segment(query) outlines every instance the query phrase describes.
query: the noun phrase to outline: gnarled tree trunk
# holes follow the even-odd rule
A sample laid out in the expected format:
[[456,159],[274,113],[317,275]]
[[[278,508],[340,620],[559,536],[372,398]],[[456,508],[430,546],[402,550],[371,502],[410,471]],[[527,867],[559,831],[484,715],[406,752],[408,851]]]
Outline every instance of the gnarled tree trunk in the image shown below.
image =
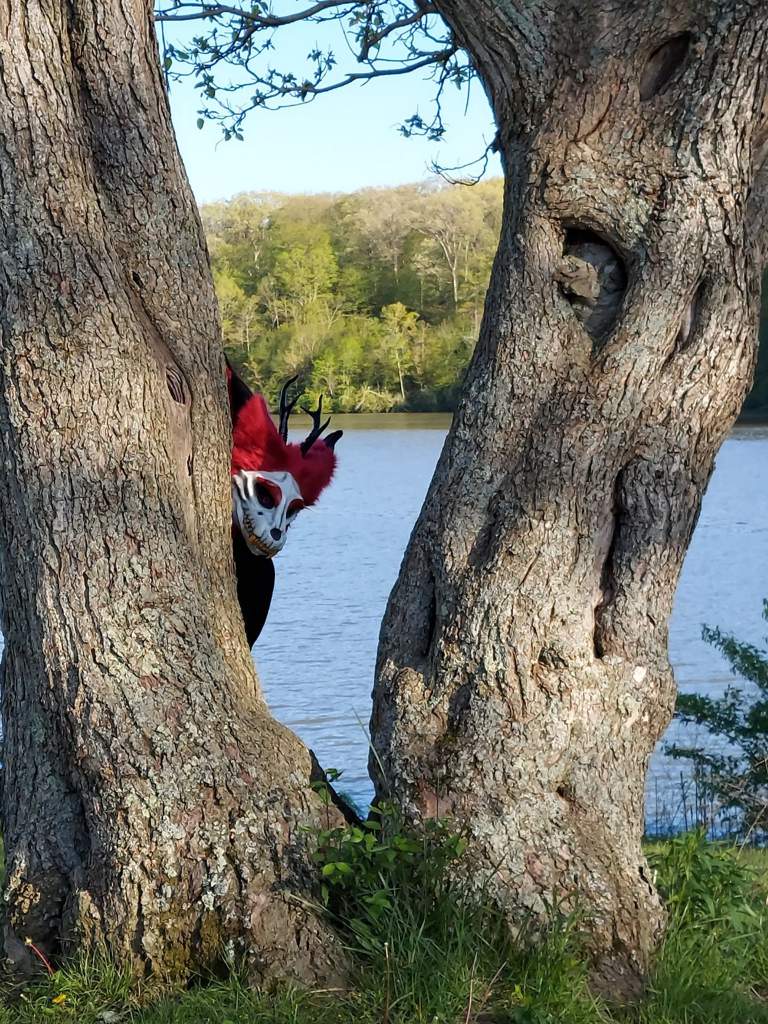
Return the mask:
[[314,826],[325,812],[309,789],[310,755],[296,737],[269,716],[252,669],[233,583],[230,534],[229,429],[219,326],[203,236],[173,138],[147,0],[11,0],[0,9],[0,249],[0,565],[5,639],[3,832],[7,853],[5,948],[19,962],[28,937],[50,954],[101,945],[124,960],[177,978],[234,950],[245,951],[257,976],[280,975],[313,981],[336,973],[338,945],[300,899],[311,885],[300,825]]
[[667,655],[667,625],[678,576],[717,452],[738,412],[754,366],[763,215],[759,192],[768,42],[768,7],[762,2],[581,2],[553,6],[536,0],[435,0],[473,60],[495,110],[506,179],[503,227],[480,337],[459,408],[387,609],[380,644],[372,723],[379,791],[392,792],[413,816],[451,815],[468,828],[476,885],[485,885],[517,921],[531,912],[543,921],[549,904],[588,911],[598,979],[618,992],[631,990],[663,929],[663,914],[641,851],[645,778],[650,755],[672,714],[675,686]]

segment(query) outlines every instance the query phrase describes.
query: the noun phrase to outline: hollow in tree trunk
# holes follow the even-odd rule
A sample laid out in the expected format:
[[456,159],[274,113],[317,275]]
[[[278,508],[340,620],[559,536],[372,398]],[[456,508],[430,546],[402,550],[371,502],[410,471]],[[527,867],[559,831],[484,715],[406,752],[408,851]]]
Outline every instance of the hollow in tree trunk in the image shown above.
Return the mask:
[[578,2],[553,9],[537,0],[435,0],[469,52],[493,104],[506,179],[502,233],[477,346],[461,401],[387,608],[381,634],[372,723],[376,783],[415,816],[452,816],[470,834],[471,879],[501,903],[512,921],[547,919],[548,908],[586,911],[598,982],[617,996],[633,992],[662,931],[664,916],[641,850],[645,781],[650,755],[672,715],[675,689],[667,652],[668,621],[678,577],[717,451],[739,411],[753,371],[760,276],[768,9],[764,3]]
[[338,944],[305,904],[312,882],[303,827],[324,824],[326,812],[309,788],[312,758],[296,737],[270,717],[254,674],[235,593],[231,559],[228,413],[220,332],[203,235],[172,135],[148,0],[11,0],[0,10],[0,173],[3,199],[0,214],[0,566],[5,640],[3,835],[7,856],[5,950],[22,967],[27,937],[50,955],[103,946],[123,962],[179,979],[233,951],[244,953],[256,977],[279,975],[313,982],[338,975]]

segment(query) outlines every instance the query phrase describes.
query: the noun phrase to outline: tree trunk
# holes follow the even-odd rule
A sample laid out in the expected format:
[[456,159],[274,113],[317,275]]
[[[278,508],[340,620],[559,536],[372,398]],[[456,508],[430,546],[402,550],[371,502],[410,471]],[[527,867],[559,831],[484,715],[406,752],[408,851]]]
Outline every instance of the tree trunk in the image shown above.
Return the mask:
[[458,256],[450,265],[451,267],[452,285],[452,290],[454,306],[454,310],[458,309],[459,300],[458,279],[458,269],[457,264]]
[[632,992],[663,929],[663,913],[641,850],[645,777],[651,753],[672,715],[675,689],[667,652],[667,626],[678,576],[717,451],[738,413],[754,365],[761,254],[764,116],[768,9],[763,2],[623,3],[584,0],[558,9],[537,0],[435,0],[477,67],[495,111],[506,179],[503,227],[478,344],[455,418],[383,622],[374,695],[372,765],[380,795],[391,792],[414,816],[453,816],[469,833],[473,883],[493,894],[513,919],[546,919],[548,905],[588,911],[598,981],[618,994]]
[[396,354],[396,361],[398,373],[399,387],[402,401],[405,402],[406,398],[404,387],[404,381],[401,362],[399,354]]
[[335,976],[339,950],[323,924],[304,908],[311,877],[301,827],[325,823],[325,811],[310,790],[311,756],[294,735],[270,718],[253,671],[233,582],[230,529],[229,428],[219,325],[202,231],[173,138],[147,0],[9,0],[0,11],[0,175],[2,179],[0,309],[0,565],[5,639],[3,831],[7,854],[5,951],[22,966],[26,937],[52,955],[100,945],[136,967],[179,978],[234,951],[243,951],[257,976],[281,975],[311,981]]

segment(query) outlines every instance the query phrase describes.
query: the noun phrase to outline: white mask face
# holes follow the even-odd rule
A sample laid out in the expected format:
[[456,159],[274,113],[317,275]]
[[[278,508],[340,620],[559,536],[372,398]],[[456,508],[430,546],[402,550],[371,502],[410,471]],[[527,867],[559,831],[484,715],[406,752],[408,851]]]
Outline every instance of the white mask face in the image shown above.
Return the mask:
[[250,551],[255,555],[271,558],[279,552],[284,546],[288,529],[304,505],[300,491],[293,476],[287,472],[267,472],[242,470],[232,477],[233,517]]

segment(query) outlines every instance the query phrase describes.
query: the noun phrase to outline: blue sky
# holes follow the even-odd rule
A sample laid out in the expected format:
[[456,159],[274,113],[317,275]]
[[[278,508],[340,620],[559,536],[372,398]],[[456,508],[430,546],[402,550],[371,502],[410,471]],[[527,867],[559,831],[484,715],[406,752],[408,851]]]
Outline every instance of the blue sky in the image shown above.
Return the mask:
[[[448,127],[447,138],[439,145],[420,138],[405,139],[397,131],[398,125],[416,111],[426,116],[431,108],[434,85],[417,74],[378,80],[325,95],[308,105],[275,111],[257,111],[251,114],[245,128],[245,142],[223,142],[218,125],[207,123],[202,130],[197,128],[198,94],[189,82],[171,84],[171,106],[180,149],[198,202],[227,198],[241,191],[271,190],[293,192],[350,191],[367,186],[397,185],[429,178],[431,161],[447,166],[463,163],[480,156],[493,135],[491,113],[478,82],[473,82],[468,96],[451,86],[443,99],[444,119]],[[292,37],[276,38],[278,57],[284,56],[286,65],[296,65],[320,38],[317,26],[307,25],[292,30]],[[488,173],[501,173],[495,157]]]

